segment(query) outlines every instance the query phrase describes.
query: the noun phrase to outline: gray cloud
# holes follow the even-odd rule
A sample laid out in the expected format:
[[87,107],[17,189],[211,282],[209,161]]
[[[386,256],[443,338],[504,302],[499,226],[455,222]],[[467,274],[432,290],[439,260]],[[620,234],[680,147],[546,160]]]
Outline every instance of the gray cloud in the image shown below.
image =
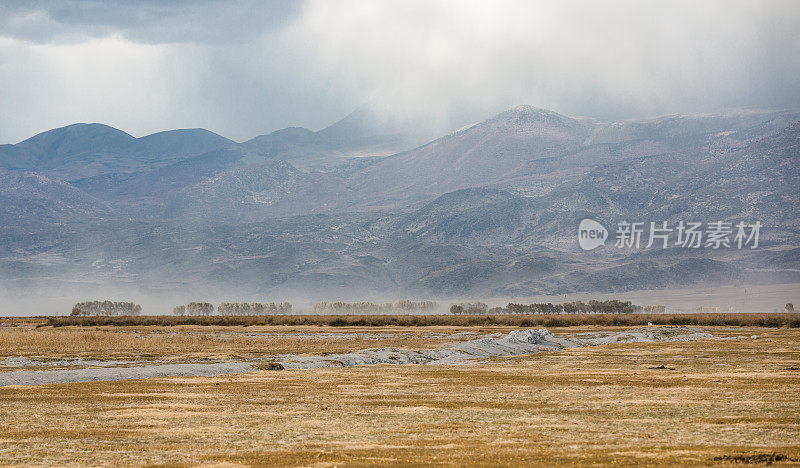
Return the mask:
[[388,112],[411,116],[445,128],[484,117],[514,104],[527,103],[575,115],[621,118],[670,113],[706,112],[739,107],[800,107],[800,35],[800,3],[792,1],[555,1],[357,1],[300,3],[251,1],[66,1],[5,1],[0,6],[0,142],[15,142],[44,129],[77,121],[101,121],[138,135],[170,128],[202,126],[239,140],[294,124],[319,129],[367,101]]
[[34,42],[47,43],[66,41],[79,41],[88,37],[98,38],[117,34],[138,42],[147,43],[167,43],[194,42],[207,44],[222,43],[243,43],[281,26],[293,20],[300,10],[301,4],[278,0],[243,0],[232,2],[221,0],[174,0],[170,1],[150,0],[127,1],[123,0],[67,0],[55,1],[33,0],[7,0],[0,8],[3,13],[0,25],[7,35]]

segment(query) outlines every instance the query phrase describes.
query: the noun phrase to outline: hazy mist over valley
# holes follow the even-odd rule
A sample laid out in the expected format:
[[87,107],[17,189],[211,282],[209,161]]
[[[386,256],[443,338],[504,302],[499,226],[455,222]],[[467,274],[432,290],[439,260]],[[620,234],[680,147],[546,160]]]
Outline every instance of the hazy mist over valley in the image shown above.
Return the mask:
[[[189,299],[276,298],[302,304],[326,299],[391,301],[401,298],[491,298],[695,287],[719,285],[797,283],[798,275],[800,111],[749,110],[613,122],[587,118],[574,118],[524,104],[433,140],[402,127],[376,126],[365,107],[320,132],[292,127],[239,143],[203,129],[167,131],[138,138],[103,124],[73,124],[0,148],[3,245],[0,265],[3,293],[17,305],[44,300],[50,313],[83,297],[127,297],[181,303]],[[695,221],[750,220],[756,215],[764,226],[758,249],[615,249],[610,245],[596,251],[581,251],[576,240],[578,221],[588,217],[610,226],[621,220]]]
[[[523,298],[615,297],[629,292],[731,288],[743,297],[765,287],[782,290],[773,307],[800,297],[800,101],[796,3],[704,2],[700,5],[666,5],[657,16],[637,2],[599,6],[590,2],[543,3],[503,2],[496,9],[468,1],[455,8],[411,2],[406,11],[381,2],[335,7],[328,2],[272,3],[265,9],[241,1],[223,8],[216,2],[116,5],[116,15],[94,2],[9,2],[0,7],[1,82],[0,155],[0,315],[67,314],[75,302],[93,299],[131,300],[145,305],[144,313],[166,313],[188,301],[291,301],[299,312],[322,300],[361,301],[442,300],[442,307],[461,300],[485,300],[499,304]],[[600,223],[607,235],[601,248],[584,249],[579,242],[578,224],[587,219]],[[614,245],[619,223],[642,223],[641,245]],[[696,247],[681,245],[676,226],[701,222],[706,236]],[[712,247],[707,231],[717,222],[730,223],[726,244]],[[652,226],[670,226],[669,241],[648,238]],[[758,238],[736,227],[759,225]],[[682,22],[685,16],[717,21]]]

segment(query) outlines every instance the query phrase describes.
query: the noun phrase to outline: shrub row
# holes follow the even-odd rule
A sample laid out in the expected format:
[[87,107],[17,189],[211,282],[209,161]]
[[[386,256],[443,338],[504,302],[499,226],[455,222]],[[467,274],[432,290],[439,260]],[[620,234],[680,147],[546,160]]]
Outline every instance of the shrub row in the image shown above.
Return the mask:
[[172,326],[177,325],[232,326],[278,325],[301,326],[367,326],[371,327],[392,326],[502,326],[525,327],[562,327],[588,325],[613,326],[642,326],[650,323],[657,325],[783,327],[800,328],[800,314],[774,313],[770,314],[752,313],[711,313],[707,314],[572,314],[548,315],[342,315],[205,316],[143,316],[103,317],[99,316],[79,317],[50,317],[47,324],[53,326]]

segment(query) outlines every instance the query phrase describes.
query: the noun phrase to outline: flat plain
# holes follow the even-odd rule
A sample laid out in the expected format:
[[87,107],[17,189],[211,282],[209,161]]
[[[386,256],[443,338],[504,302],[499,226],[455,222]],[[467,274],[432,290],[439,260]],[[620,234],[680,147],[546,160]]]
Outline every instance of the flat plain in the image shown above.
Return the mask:
[[[306,466],[429,465],[439,466],[602,465],[706,465],[765,462],[797,466],[800,461],[800,328],[731,327],[705,326],[699,328],[725,340],[614,344],[487,360],[463,365],[386,365],[258,372],[207,377],[174,377],[124,381],[0,387],[0,465],[267,465]],[[0,331],[0,372],[14,371],[21,356],[43,368],[57,368],[70,359],[127,361],[206,362],[262,358],[281,353],[324,354],[390,346],[413,349],[434,349],[494,332],[507,332],[520,327],[500,326],[343,326],[137,326],[35,327],[45,323],[33,319],[5,322]],[[600,326],[550,328],[558,335],[623,328]]]

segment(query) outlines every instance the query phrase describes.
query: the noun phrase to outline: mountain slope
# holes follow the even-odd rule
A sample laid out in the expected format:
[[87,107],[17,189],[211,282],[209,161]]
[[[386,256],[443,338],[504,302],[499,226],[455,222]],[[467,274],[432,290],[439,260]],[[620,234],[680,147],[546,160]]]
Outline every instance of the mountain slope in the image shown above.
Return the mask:
[[[230,296],[232,286],[243,295],[295,291],[321,299],[367,295],[513,295],[681,286],[737,281],[785,281],[799,278],[800,256],[800,123],[786,124],[792,112],[751,112],[706,116],[679,116],[619,122],[568,117],[524,105],[414,149],[387,157],[346,160],[341,157],[355,142],[387,136],[354,117],[323,133],[293,127],[241,145],[202,130],[178,130],[136,139],[105,126],[79,126],[0,148],[3,162],[49,167],[46,174],[19,169],[0,170],[0,277],[7,284],[40,277],[43,284],[85,278],[165,289],[217,290]],[[729,221],[763,222],[762,243],[758,250],[665,249],[621,250],[608,245],[589,253],[579,250],[574,236],[579,219],[592,216],[613,231],[617,221]],[[86,133],[83,144],[74,135]],[[69,179],[80,172],[93,175]]]
[[101,124],[74,124],[68,126],[44,132],[15,145],[4,145],[0,147],[0,169],[16,169],[36,171],[64,180],[73,180],[98,176],[133,172],[168,164],[215,149],[233,145],[232,141],[203,129],[173,130],[136,138],[120,130]]
[[379,201],[388,202],[399,200],[421,200],[459,189],[485,185],[501,181],[532,160],[544,160],[576,150],[592,128],[591,122],[572,119],[558,114],[526,106],[522,106],[501,114],[492,119],[439,139],[417,149],[386,159],[355,174],[349,182],[350,187],[364,194],[380,194]]
[[264,162],[221,173],[215,176],[184,188],[169,195],[166,207],[166,216],[188,219],[199,219],[232,222],[245,222],[278,216],[284,216],[317,211],[325,211],[327,207],[325,201],[339,187],[329,185],[323,176],[312,176],[302,172],[282,160],[269,160]]
[[272,159],[283,160],[304,171],[319,169],[327,170],[342,165],[350,158],[358,158],[372,156],[386,156],[414,148],[436,137],[426,126],[367,106],[363,106],[342,119],[317,132],[299,127],[291,127],[268,134],[259,136],[241,144],[246,151]]
[[217,149],[148,171],[129,173],[117,173],[76,180],[72,183],[78,187],[93,195],[119,201],[124,200],[132,201],[140,197],[163,198],[173,191],[206,180],[226,171],[240,167],[244,164],[246,153],[235,147],[224,149]]
[[17,171],[0,171],[0,226],[31,229],[54,224],[65,224],[82,222],[88,219],[110,215],[110,211],[105,204],[67,183],[38,173]]
[[205,129],[196,128],[194,129],[182,129],[160,132],[139,138],[130,144],[127,153],[131,158],[149,165],[158,165],[169,164],[214,150],[229,147],[235,145],[233,141]]
[[317,132],[317,136],[339,148],[346,156],[382,156],[394,154],[422,145],[438,136],[435,132],[434,127],[431,123],[418,118],[409,118],[403,117],[394,112],[364,105],[328,127]]
[[800,156],[800,122],[778,133],[758,140],[740,149],[720,152],[688,150],[629,160],[622,162],[598,166],[578,182],[565,184],[541,199],[541,203],[549,207],[546,215],[552,219],[574,218],[578,210],[587,210],[600,219],[617,220],[624,218],[646,221],[712,221],[734,219],[752,222],[758,220],[773,227],[796,228],[800,217],[800,196],[796,189],[800,183],[800,170],[797,163]]
[[[135,138],[124,132],[102,124],[75,124],[40,133],[15,145],[4,145],[0,150],[0,169],[19,169],[50,173],[63,178],[70,178],[70,171],[81,173],[89,173],[113,162],[113,155],[122,151]],[[89,168],[84,166],[95,166]]]
[[642,157],[692,149],[723,151],[739,148],[756,138],[764,137],[791,117],[800,118],[800,114],[788,112],[752,112],[705,116],[675,117],[618,123],[571,118],[529,106],[519,106],[488,120],[434,141],[419,148],[382,160],[352,175],[347,185],[373,206],[392,206],[398,203],[429,200],[444,193],[465,188],[492,185],[514,188],[538,197],[565,181],[577,181],[595,166]]

